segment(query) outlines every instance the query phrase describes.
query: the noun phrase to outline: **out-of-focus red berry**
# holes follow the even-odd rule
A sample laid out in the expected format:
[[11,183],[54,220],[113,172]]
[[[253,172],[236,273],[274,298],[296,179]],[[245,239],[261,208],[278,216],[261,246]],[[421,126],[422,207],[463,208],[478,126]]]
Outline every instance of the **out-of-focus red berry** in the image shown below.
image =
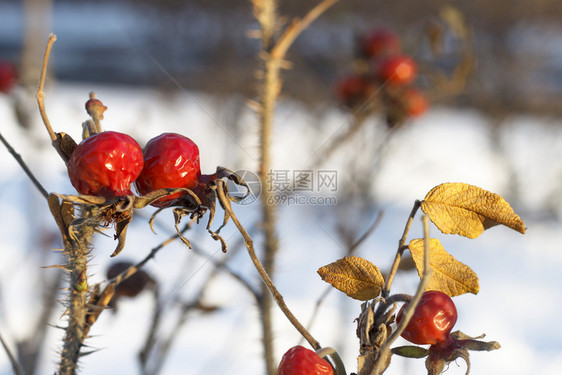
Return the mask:
[[352,75],[343,78],[337,83],[336,92],[339,101],[349,107],[354,107],[362,104],[368,100],[373,94],[375,90],[372,82],[367,77],[356,75]]
[[366,34],[361,42],[362,53],[368,58],[377,59],[384,58],[400,54],[401,52],[401,43],[399,37],[391,30],[384,28],[378,28],[372,30]]
[[412,83],[416,77],[417,73],[417,66],[413,59],[412,60],[409,56],[401,55],[388,58],[376,66],[376,75],[381,82],[398,85],[406,85]]
[[0,61],[0,92],[7,93],[16,85],[18,77],[16,68],[11,62],[5,61]]
[[427,98],[422,91],[416,88],[410,88],[405,91],[402,98],[404,105],[405,110],[408,115],[414,117],[419,116],[426,112],[429,107],[429,102]]

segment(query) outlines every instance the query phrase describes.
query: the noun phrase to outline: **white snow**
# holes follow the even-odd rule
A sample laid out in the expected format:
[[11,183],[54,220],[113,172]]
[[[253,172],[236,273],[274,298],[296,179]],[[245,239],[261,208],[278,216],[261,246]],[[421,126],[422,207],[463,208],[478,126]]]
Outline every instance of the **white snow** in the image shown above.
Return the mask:
[[[411,123],[390,140],[389,149],[372,190],[385,214],[382,224],[357,252],[385,270],[390,265],[411,206],[434,186],[444,182],[467,182],[505,196],[528,226],[524,236],[505,227],[494,227],[475,240],[440,234],[434,226],[431,231],[453,255],[473,268],[480,277],[480,294],[455,297],[460,317],[456,328],[475,336],[486,333],[487,339],[499,341],[503,347],[497,352],[472,354],[472,374],[557,374],[562,364],[562,331],[557,318],[562,315],[562,256],[560,251],[562,204],[562,128],[557,121],[526,117],[511,118],[501,133],[500,150],[491,142],[487,119],[475,112],[433,108],[427,115]],[[106,86],[56,84],[46,93],[47,112],[56,131],[65,131],[78,140],[86,116],[83,105],[92,89],[109,108],[103,122],[104,128],[132,134],[141,144],[163,132],[179,132],[192,138],[200,147],[203,173],[212,173],[218,164],[233,169],[256,169],[258,161],[257,123],[251,111],[246,109],[237,121],[230,119],[232,105],[243,102],[238,98],[215,98],[199,93],[163,94],[153,90]],[[46,253],[41,237],[57,231],[43,199],[29,182],[11,155],[2,147],[0,169],[0,251],[0,332],[10,344],[29,333],[41,302],[34,283],[38,274],[56,272],[38,267],[59,263],[58,255]],[[162,374],[263,374],[258,312],[253,299],[231,276],[221,275],[211,284],[205,301],[222,306],[219,312],[206,316],[190,315],[170,353]],[[346,210],[341,195],[336,207],[285,206],[279,209],[280,252],[276,282],[290,309],[306,324],[318,298],[327,287],[315,270],[343,256],[346,244],[336,231],[336,223],[356,227],[357,236],[363,233],[379,212],[375,211],[354,215],[351,209]],[[138,374],[137,356],[152,316],[152,296],[147,292],[135,300],[123,301],[117,314],[106,312],[94,326],[87,344],[102,350],[82,359],[82,374],[118,373],[123,375]],[[274,132],[274,168],[292,170],[307,167],[310,155],[348,119],[346,114],[331,109],[318,119],[291,101],[281,104]],[[51,145],[37,114],[31,136],[16,125],[7,96],[0,96],[0,131],[32,169],[48,191],[74,194],[63,165]],[[186,300],[204,283],[211,267],[208,259],[194,255],[179,242],[163,249],[146,269],[161,281],[162,290],[172,305],[177,297]],[[355,370],[358,347],[353,320],[359,315],[359,303],[334,290],[326,297],[311,332],[324,345],[338,348],[350,372]],[[126,248],[119,257],[139,260],[174,231],[171,212],[161,212],[161,225],[153,235],[146,222],[149,213],[137,218],[129,230]],[[360,135],[321,167],[338,170],[339,193],[354,176],[350,175],[348,161],[352,155],[359,165],[367,165],[372,154],[369,145],[382,127],[374,118]],[[97,237],[92,265],[92,282],[103,280],[105,267],[115,244],[112,238]],[[276,308],[275,321],[277,356],[301,340],[298,334]],[[53,373],[60,345],[59,332],[52,327],[39,373]],[[206,235],[202,224],[187,236],[217,262],[223,257],[219,245]],[[258,286],[257,276],[243,248],[227,264]],[[386,374],[425,374],[423,360],[395,360]],[[233,207],[249,228],[261,218],[258,204]],[[415,272],[397,276],[393,291],[414,292],[417,283]],[[240,240],[232,222],[223,231],[230,245]],[[0,374],[9,374],[11,368],[4,352],[0,350]],[[460,361],[451,365],[447,374],[465,374],[465,365]],[[52,325],[64,325],[61,307],[51,318]],[[421,235],[421,221],[415,220],[410,238]],[[167,317],[163,327],[171,330],[176,316]],[[221,210],[215,220],[215,228],[221,221]],[[256,236],[256,245],[260,250],[261,236]]]

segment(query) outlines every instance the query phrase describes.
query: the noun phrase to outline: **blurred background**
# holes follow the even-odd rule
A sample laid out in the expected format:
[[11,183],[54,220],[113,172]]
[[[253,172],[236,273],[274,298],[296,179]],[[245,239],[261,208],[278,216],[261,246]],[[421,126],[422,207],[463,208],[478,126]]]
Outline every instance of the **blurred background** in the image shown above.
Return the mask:
[[[558,374],[562,364],[562,330],[555,319],[562,314],[562,257],[559,244],[562,234],[562,2],[554,0],[522,1],[414,1],[347,0],[339,2],[309,27],[290,48],[276,119],[273,147],[273,166],[276,171],[337,171],[337,191],[314,191],[312,197],[335,197],[338,204],[279,205],[280,254],[275,279],[288,304],[305,323],[315,317],[312,332],[324,344],[340,350],[350,373],[355,370],[358,351],[354,319],[359,315],[359,304],[334,290],[323,299],[317,315],[313,308],[328,286],[316,275],[317,268],[343,257],[383,211],[382,221],[355,252],[387,271],[414,199],[422,199],[431,188],[443,182],[467,182],[502,195],[528,225],[524,237],[503,227],[492,229],[473,241],[432,232],[453,255],[473,268],[480,277],[481,293],[456,297],[459,314],[458,328],[474,336],[482,334],[503,344],[500,351],[473,355],[472,371],[477,374]],[[48,34],[58,35],[50,59],[45,102],[55,131],[65,131],[79,141],[89,92],[94,90],[107,107],[103,127],[133,135],[141,146],[161,132],[178,132],[191,137],[200,147],[203,173],[213,173],[217,165],[256,172],[259,160],[259,124],[250,102],[257,97],[260,42],[250,0],[90,1],[0,0],[0,66],[15,66],[18,84],[0,92],[0,131],[50,191],[75,195],[63,164],[51,146],[39,116],[34,97]],[[188,236],[200,251],[190,253],[180,242],[167,246],[145,269],[157,281],[162,314],[153,362],[142,369],[137,355],[145,346],[155,314],[155,294],[148,292],[120,302],[117,313],[105,312],[93,328],[88,344],[99,351],[83,359],[81,373],[160,374],[263,374],[259,315],[249,289],[237,280],[238,275],[257,288],[260,284],[233,225],[227,225],[223,233],[231,249],[226,257],[201,227]],[[63,325],[64,274],[55,269],[40,268],[61,262],[58,233],[44,201],[7,151],[0,151],[0,334],[25,365],[25,374],[54,372],[62,333],[53,327]],[[403,53],[415,60],[419,69],[415,84],[431,103],[422,115],[405,118],[390,127],[384,101],[371,107],[345,104],[337,88],[344,76],[365,74],[368,69],[359,51],[362,38],[375,27],[392,30],[401,40]],[[136,215],[121,259],[138,261],[174,232],[171,212],[161,213],[156,236],[148,227],[150,208]],[[96,239],[90,283],[104,282],[114,244],[112,230]],[[277,311],[275,347],[279,357],[301,338]],[[262,240],[259,230],[260,210],[258,202],[234,207],[260,246]],[[278,4],[286,26],[293,17],[301,17],[318,2],[285,0]],[[423,361],[395,361],[387,374],[425,374]],[[418,279],[415,271],[407,270],[396,280],[395,291],[413,293]],[[12,373],[6,353],[0,350],[0,375]],[[449,374],[465,374],[464,364],[450,365]],[[410,238],[422,233],[418,224]]]
[[[0,27],[0,55],[19,64],[22,83],[35,86],[46,35],[52,31],[59,36],[56,56],[50,66],[58,80],[76,82],[100,82],[131,85],[148,85],[162,89],[173,88],[178,84],[187,89],[216,93],[221,95],[240,94],[248,98],[255,95],[254,77],[259,40],[248,38],[248,31],[258,28],[249,1],[235,0],[227,2],[213,1],[80,1],[2,0],[0,9],[3,21]],[[354,46],[352,40],[375,26],[389,27],[398,33],[407,51],[414,54],[418,62],[435,64],[430,53],[430,38],[445,38],[443,51],[438,62],[439,67],[451,70],[455,67],[455,33],[470,32],[476,68],[472,73],[463,94],[450,99],[446,104],[468,106],[496,115],[504,112],[535,113],[545,115],[560,114],[559,98],[562,78],[559,23],[562,16],[562,4],[557,0],[525,1],[466,2],[458,1],[403,1],[393,4],[382,1],[354,1],[343,1],[316,22],[298,39],[289,56],[295,67],[286,73],[285,93],[292,98],[308,103],[327,102],[334,78],[348,70]],[[285,16],[301,16],[315,4],[315,1],[280,1],[280,13]],[[460,11],[468,30],[445,14],[450,6]]]

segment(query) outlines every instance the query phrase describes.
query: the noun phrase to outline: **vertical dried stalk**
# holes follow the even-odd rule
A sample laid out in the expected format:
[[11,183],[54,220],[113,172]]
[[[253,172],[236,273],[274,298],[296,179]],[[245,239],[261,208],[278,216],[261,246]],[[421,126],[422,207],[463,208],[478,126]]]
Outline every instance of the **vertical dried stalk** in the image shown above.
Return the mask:
[[[276,101],[281,90],[282,82],[280,78],[280,72],[287,51],[298,35],[337,0],[325,0],[315,7],[301,20],[296,19],[277,40],[274,36],[278,26],[277,5],[277,0],[252,0],[255,16],[260,23],[261,31],[263,65],[261,75],[263,79],[259,92],[260,140],[260,148],[261,154],[259,172],[260,180],[266,182],[271,168],[271,154],[270,149]],[[265,239],[264,252],[262,263],[264,271],[272,278],[274,270],[276,255],[278,251],[278,240],[276,230],[276,207],[271,203],[272,192],[265,188],[261,196],[262,203],[263,227]],[[273,337],[271,317],[272,300],[267,285],[263,284],[260,305],[263,332],[264,354],[268,374],[276,374],[276,367],[273,352]]]
[[[260,152],[261,156],[259,174],[261,181],[267,181],[268,174],[271,169],[271,157],[270,152],[271,138],[276,101],[281,85],[279,77],[280,60],[272,58],[270,53],[274,42],[273,37],[277,21],[277,0],[254,0],[254,13],[260,24],[261,30],[263,64],[262,81],[259,94],[260,107],[259,111],[260,121]],[[262,219],[265,241],[263,259],[263,267],[269,275],[273,275],[276,254],[278,250],[278,241],[276,231],[276,213],[275,206],[270,204],[272,192],[268,189],[264,189],[261,196],[262,200]],[[274,354],[272,320],[272,300],[266,285],[263,283],[259,306],[261,316],[263,347],[267,374],[275,374],[276,370]]]

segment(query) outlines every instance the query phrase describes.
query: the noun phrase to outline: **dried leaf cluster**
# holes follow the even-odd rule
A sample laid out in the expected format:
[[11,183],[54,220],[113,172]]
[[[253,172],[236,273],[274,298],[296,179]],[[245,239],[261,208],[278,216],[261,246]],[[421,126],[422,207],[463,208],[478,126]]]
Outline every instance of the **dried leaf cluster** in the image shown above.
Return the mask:
[[[318,272],[321,278],[351,298],[365,302],[362,306],[362,311],[358,319],[357,335],[360,340],[359,374],[378,374],[384,372],[390,362],[390,354],[381,350],[386,344],[390,344],[396,335],[392,335],[392,326],[396,301],[408,302],[412,297],[398,294],[389,296],[390,286],[404,251],[409,250],[420,278],[425,284],[424,290],[439,290],[452,297],[467,293],[478,294],[480,286],[477,275],[470,267],[457,260],[445,249],[437,238],[417,238],[406,242],[410,223],[419,207],[443,234],[455,234],[469,238],[477,238],[484,230],[500,224],[524,234],[526,225],[501,196],[472,185],[464,183],[444,183],[430,190],[422,201],[417,201],[411,214],[403,237],[400,241],[395,263],[386,281],[377,266],[365,259],[356,256],[346,257],[320,268]],[[496,342],[487,343],[474,340],[467,342],[467,346],[452,354],[451,359],[462,357],[468,361],[468,350],[492,350],[500,347]],[[395,350],[394,354],[416,357],[425,357],[428,352],[416,347]],[[432,272],[425,272],[426,256]],[[441,374],[441,369],[429,373],[434,374]],[[473,340],[467,336],[463,336],[465,340]]]

